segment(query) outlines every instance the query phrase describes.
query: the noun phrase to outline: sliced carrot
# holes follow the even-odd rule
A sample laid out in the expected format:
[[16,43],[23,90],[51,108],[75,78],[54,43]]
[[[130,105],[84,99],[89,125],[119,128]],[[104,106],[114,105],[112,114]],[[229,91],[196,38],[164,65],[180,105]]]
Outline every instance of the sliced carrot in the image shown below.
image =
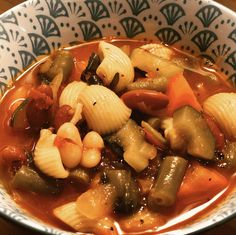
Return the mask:
[[195,96],[193,91],[183,75],[181,73],[174,76],[169,80],[167,88],[167,95],[169,98],[169,103],[167,107],[167,111],[169,116],[172,116],[174,111],[179,108],[186,105],[190,105],[191,106],[198,111],[202,111],[202,108]]
[[213,197],[218,193],[227,187],[228,182],[225,176],[221,174],[216,170],[211,168],[202,166],[198,163],[194,163],[187,171],[183,182],[180,188],[178,193],[177,198],[186,205],[201,202],[205,202],[212,198]]
[[141,89],[137,89],[139,90],[135,90],[129,91],[125,93],[121,96],[121,98],[128,107],[132,109],[136,109],[144,113],[152,116],[156,116],[157,111],[161,109],[166,107],[168,103],[168,96],[160,92],[155,91],[151,90]]

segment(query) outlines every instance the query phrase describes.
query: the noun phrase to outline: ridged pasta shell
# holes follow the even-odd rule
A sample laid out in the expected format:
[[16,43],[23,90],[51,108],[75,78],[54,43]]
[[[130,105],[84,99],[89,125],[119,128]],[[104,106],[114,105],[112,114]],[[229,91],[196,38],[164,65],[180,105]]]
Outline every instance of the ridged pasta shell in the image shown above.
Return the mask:
[[203,106],[204,112],[213,117],[219,125],[223,132],[229,137],[236,137],[236,93],[219,93],[209,97],[204,103]]
[[83,82],[73,81],[66,86],[62,92],[62,93],[59,99],[59,106],[68,105],[72,107],[72,108],[76,108],[76,106],[78,102],[78,98],[81,92],[86,88],[87,84]]
[[114,132],[121,128],[128,120],[131,114],[131,111],[115,93],[109,89],[103,86],[97,85],[91,85],[86,88],[81,94],[79,100],[83,105],[83,113],[88,124],[89,128],[101,134],[106,134]]
[[173,51],[167,47],[164,46],[159,44],[149,44],[142,46],[139,48],[134,49],[130,57],[132,62],[133,66],[147,72],[155,72],[159,76],[171,77],[177,73],[183,72],[183,68],[180,67],[170,62],[171,57],[173,53]]
[[58,219],[62,221],[66,224],[73,228],[77,231],[84,232],[91,231],[92,228],[97,225],[96,224],[95,221],[90,219],[82,214],[78,212],[76,202],[71,202],[54,209],[53,212],[53,213]]
[[[98,234],[118,234],[115,227],[114,226],[114,221],[111,219],[107,217],[98,220],[96,219],[90,219],[79,212],[77,208],[76,202],[70,202],[54,209],[53,212],[56,218],[57,218],[63,222],[77,231],[82,232],[90,232]],[[112,232],[111,228],[113,228]]]
[[45,174],[52,177],[57,178],[64,178],[68,177],[69,173],[64,167],[61,160],[60,153],[57,147],[53,145],[56,137],[57,136],[50,131],[50,130],[46,129],[42,129],[40,132],[40,137],[36,145],[34,153],[34,161],[36,166]]
[[129,83],[133,82],[134,78],[134,69],[131,62],[129,57],[119,48],[113,45],[103,41],[102,40],[99,44],[98,52],[99,56],[103,59],[96,72],[101,78],[106,86],[110,86],[109,85],[112,81],[116,73],[119,73],[119,81],[115,88],[114,87],[115,91],[120,91],[124,89]]

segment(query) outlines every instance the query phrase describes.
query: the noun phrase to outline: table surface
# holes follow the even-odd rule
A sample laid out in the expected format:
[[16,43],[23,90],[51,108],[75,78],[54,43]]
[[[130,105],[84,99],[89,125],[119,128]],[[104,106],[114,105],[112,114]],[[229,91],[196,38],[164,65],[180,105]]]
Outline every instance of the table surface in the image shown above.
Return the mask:
[[[12,223],[1,218],[0,219],[0,234],[3,235],[32,235],[32,231],[28,229]],[[210,230],[206,232],[201,233],[198,235],[215,235],[220,234],[235,235],[236,233],[236,219],[230,221],[225,224],[218,227]],[[18,4],[24,1],[20,0],[0,0],[0,14]],[[236,0],[216,0],[216,1],[221,3],[226,6],[236,11]],[[34,232],[34,235],[39,235],[39,233]]]

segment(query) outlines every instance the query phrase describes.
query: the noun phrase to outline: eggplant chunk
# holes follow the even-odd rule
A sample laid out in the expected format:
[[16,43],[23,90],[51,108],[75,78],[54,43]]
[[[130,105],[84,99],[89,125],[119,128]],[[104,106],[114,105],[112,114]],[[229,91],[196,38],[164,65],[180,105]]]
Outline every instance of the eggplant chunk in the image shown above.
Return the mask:
[[99,57],[96,53],[92,53],[89,59],[88,64],[86,68],[86,70],[91,72],[96,73],[96,71],[101,62]]
[[60,188],[58,183],[56,180],[52,179],[47,179],[38,174],[36,171],[31,168],[24,165],[17,172],[13,178],[12,183],[12,184],[14,188],[33,192],[47,194],[56,194],[60,192]]
[[114,208],[115,212],[123,214],[131,214],[137,211],[140,205],[140,194],[139,189],[136,183],[132,178],[131,173],[125,170],[107,170],[105,173],[108,183],[109,183],[115,187],[116,191],[116,198],[114,204]]
[[96,53],[92,53],[89,59],[88,64],[86,68],[82,73],[81,76],[81,80],[89,84],[89,85],[93,85],[95,84],[99,85],[103,85],[103,81],[102,80],[96,73],[96,71],[101,62],[99,57]]
[[180,186],[182,182],[186,170],[188,165],[188,161],[181,157],[177,156],[166,156],[162,163],[161,168],[155,183],[149,194],[148,199],[148,205],[150,209],[154,210],[158,210],[158,208],[165,206],[165,207],[170,206],[172,206],[175,202],[177,193]]
[[91,179],[89,173],[87,169],[79,168],[76,169],[70,172],[69,177],[76,181],[77,182],[84,185],[88,185],[90,183]]

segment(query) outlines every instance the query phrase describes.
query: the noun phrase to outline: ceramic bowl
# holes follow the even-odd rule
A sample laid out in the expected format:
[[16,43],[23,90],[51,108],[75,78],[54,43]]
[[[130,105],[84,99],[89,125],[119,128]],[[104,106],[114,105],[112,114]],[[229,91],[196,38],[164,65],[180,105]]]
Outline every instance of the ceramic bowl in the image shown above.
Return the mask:
[[[86,41],[109,36],[157,40],[179,47],[180,49],[197,56],[204,56],[213,61],[219,66],[221,72],[225,74],[234,85],[236,81],[236,14],[232,11],[213,1],[207,0],[95,0],[30,0],[8,11],[0,16],[0,93],[3,94],[6,86],[14,81],[16,77],[41,55],[47,54],[60,46],[77,41]],[[34,218],[14,203],[3,187],[0,185],[0,214],[14,221],[47,234],[64,235],[72,234],[48,225]],[[204,217],[199,218],[170,234],[188,234],[217,225],[236,215],[236,187],[234,192],[221,204]]]

